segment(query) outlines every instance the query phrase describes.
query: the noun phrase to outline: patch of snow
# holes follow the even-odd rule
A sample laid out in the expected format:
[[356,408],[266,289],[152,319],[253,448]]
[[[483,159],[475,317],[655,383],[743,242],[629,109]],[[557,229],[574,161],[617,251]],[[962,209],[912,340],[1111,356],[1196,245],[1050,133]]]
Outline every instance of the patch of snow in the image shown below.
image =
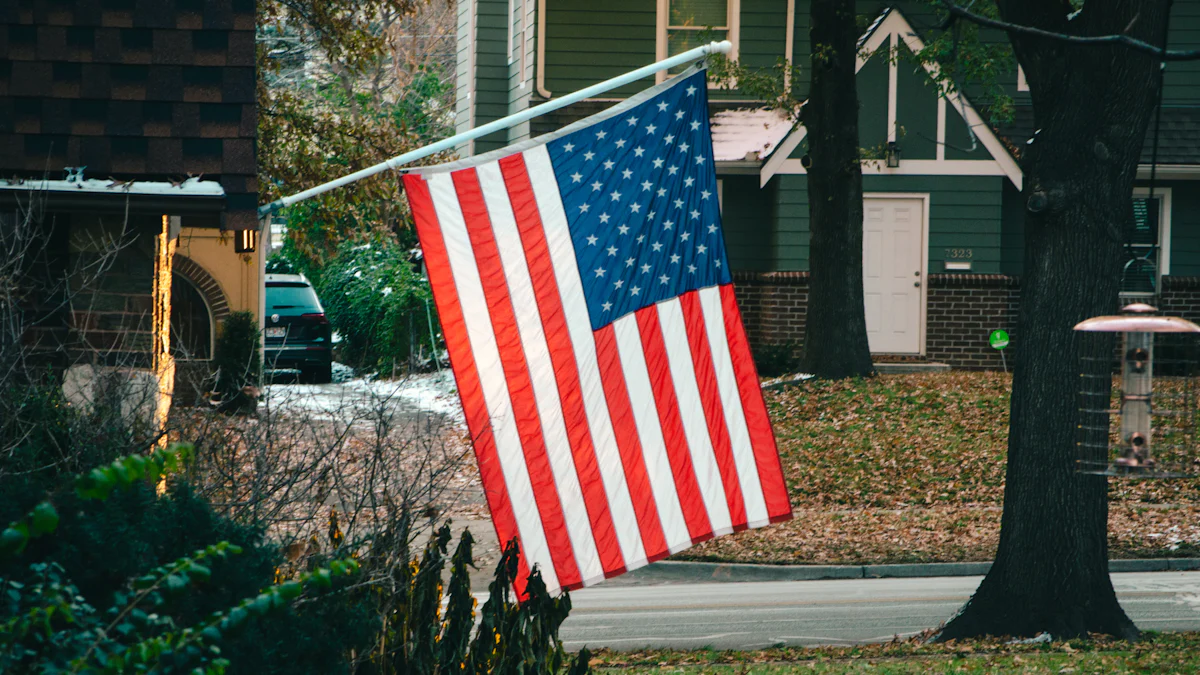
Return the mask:
[[327,419],[349,420],[365,409],[375,408],[385,401],[402,412],[415,414],[430,413],[442,416],[458,427],[465,427],[465,419],[452,373],[447,369],[438,373],[415,375],[396,380],[383,380],[371,378],[354,378],[352,368],[336,362],[333,369],[334,383],[319,385],[295,384],[272,384],[265,387],[266,405],[310,414]]
[[1047,632],[1043,632],[1034,637],[1026,639],[1016,639],[1009,642],[1008,644],[1033,644],[1052,643],[1052,636]]
[[795,125],[783,112],[769,109],[743,109],[718,112],[711,119],[711,131],[714,159],[718,161],[758,161],[766,159]]
[[390,295],[393,291],[393,290],[390,286],[382,289],[381,294],[385,296],[386,296]]
[[[332,362],[332,381],[335,383],[342,383],[347,382],[353,379],[355,374],[354,369],[344,364],[337,362]],[[338,339],[332,340],[336,342],[340,341],[340,335]]]

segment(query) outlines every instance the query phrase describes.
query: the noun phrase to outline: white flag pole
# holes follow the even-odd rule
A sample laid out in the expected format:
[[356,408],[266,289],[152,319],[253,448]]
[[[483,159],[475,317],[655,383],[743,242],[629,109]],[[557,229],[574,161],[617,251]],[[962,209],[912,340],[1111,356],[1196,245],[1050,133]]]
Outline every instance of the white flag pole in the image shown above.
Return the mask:
[[712,53],[730,53],[733,44],[727,40],[702,46],[591,86],[445,139],[389,159],[383,162],[259,207],[258,214],[260,220],[284,207],[371,176],[450,149],[465,142],[511,127],[533,118],[636,81],[661,71],[698,60]]

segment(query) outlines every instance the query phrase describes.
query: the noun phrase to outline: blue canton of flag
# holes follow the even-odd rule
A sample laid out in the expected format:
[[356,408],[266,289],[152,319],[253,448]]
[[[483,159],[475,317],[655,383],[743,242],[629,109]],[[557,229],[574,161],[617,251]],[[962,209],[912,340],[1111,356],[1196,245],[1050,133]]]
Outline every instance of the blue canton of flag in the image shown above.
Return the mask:
[[568,220],[593,329],[600,328],[629,313],[695,289],[731,283],[722,234],[715,171],[708,122],[707,89],[704,71],[700,71],[638,106],[550,142],[548,148]]

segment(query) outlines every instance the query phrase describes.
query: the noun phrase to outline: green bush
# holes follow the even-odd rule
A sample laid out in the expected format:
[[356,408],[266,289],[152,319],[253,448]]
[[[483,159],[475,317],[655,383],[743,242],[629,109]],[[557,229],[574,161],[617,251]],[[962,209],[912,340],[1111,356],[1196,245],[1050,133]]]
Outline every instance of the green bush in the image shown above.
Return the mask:
[[428,285],[419,275],[407,252],[393,241],[340,246],[337,256],[325,266],[318,280],[319,296],[333,327],[341,337],[341,358],[351,366],[388,374],[411,364],[418,355],[430,358],[430,319],[437,326]]
[[222,409],[233,411],[252,411],[255,405],[261,370],[260,330],[258,322],[250,311],[232,312],[224,321],[216,345],[212,366],[215,372],[216,381],[214,389],[220,399]]
[[[523,600],[518,604],[513,592],[518,570],[518,548],[515,540],[505,547],[489,589],[489,598],[481,610],[478,630],[474,633],[476,600],[471,595],[468,568],[472,566],[472,536],[465,529],[450,561],[451,569],[443,610],[443,573],[451,535],[448,523],[433,534],[421,557],[391,568],[390,593],[375,595],[384,624],[376,647],[357,671],[362,675],[431,675],[435,673],[462,673],[466,675],[553,675],[566,671],[567,675],[585,675],[589,670],[590,653],[584,648],[570,662],[557,635],[571,608],[569,595],[550,596],[536,567],[529,576]],[[394,536],[401,549],[400,560],[407,560],[408,527],[405,519]],[[376,547],[387,547],[394,539],[385,534],[376,541]]]
[[[75,478],[72,491],[60,489],[15,520],[0,536],[0,672],[223,673],[235,658],[234,672],[337,672],[350,645],[326,646],[340,626],[311,625],[307,634],[298,633],[290,603],[300,595],[332,588],[334,578],[358,572],[355,561],[331,561],[328,568],[315,569],[272,586],[275,568],[270,549],[257,544],[258,533],[216,519],[184,489],[160,501],[148,486],[181,466],[191,446],[178,446],[144,455],[129,455]],[[246,541],[250,548],[225,540],[189,549],[185,540],[211,534],[213,524]],[[339,658],[313,662],[306,651],[322,647]],[[248,553],[244,566],[226,559]],[[270,614],[273,619],[256,625],[252,620]],[[177,557],[170,552],[183,544],[185,552]],[[159,517],[159,522],[147,523],[146,514]],[[200,583],[204,592],[189,592]]]
[[789,342],[756,345],[753,349],[753,358],[759,375],[763,377],[776,377],[797,372],[800,364],[800,350],[797,343]]

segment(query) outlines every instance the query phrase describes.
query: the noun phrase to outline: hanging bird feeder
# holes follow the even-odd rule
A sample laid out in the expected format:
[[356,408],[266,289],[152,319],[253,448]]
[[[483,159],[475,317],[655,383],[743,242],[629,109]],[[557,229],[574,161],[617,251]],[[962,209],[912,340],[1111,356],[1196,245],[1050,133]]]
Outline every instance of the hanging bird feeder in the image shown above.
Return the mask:
[[[1075,330],[1085,334],[1080,336],[1081,384],[1077,446],[1079,470],[1083,473],[1150,478],[1195,476],[1200,468],[1195,451],[1198,418],[1197,397],[1198,353],[1200,326],[1181,318],[1156,315],[1155,307],[1137,302],[1125,307],[1122,315],[1093,317],[1075,325]],[[1115,364],[1112,334],[1120,334]]]

